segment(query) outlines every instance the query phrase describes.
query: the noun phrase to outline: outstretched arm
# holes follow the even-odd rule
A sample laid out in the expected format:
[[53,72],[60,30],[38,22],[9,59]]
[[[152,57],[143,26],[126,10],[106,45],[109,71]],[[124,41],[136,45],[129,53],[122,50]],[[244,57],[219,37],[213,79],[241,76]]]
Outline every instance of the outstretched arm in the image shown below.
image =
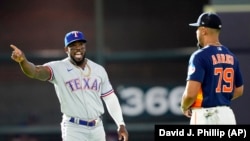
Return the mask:
[[14,45],[10,45],[10,46],[13,50],[12,53],[11,58],[19,64],[22,70],[25,75],[31,78],[37,79],[43,81],[44,81],[48,80],[51,74],[50,75],[50,71],[48,67],[39,65],[35,65],[27,60],[27,59],[22,51]]
[[107,109],[109,113],[114,120],[116,124],[118,127],[118,136],[119,140],[126,141],[128,141],[128,133],[126,128],[125,125],[122,114],[122,111],[117,97],[115,93],[113,93],[105,97],[103,97],[103,99],[107,107]]

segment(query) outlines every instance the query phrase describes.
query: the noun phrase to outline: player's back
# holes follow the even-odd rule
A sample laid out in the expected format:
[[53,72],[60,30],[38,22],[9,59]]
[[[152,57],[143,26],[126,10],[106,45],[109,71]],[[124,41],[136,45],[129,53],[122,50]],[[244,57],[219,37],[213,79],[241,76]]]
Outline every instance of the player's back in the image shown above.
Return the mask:
[[229,106],[231,102],[231,99],[233,95],[235,75],[236,71],[237,73],[238,65],[238,61],[234,54],[227,49],[226,47],[222,46],[206,46],[195,53],[194,58],[194,64],[200,67],[196,68],[197,73],[193,75],[195,76],[190,75],[190,79],[197,77],[198,78],[196,79],[202,83],[201,88],[200,96],[201,98],[201,105],[198,106],[204,107],[225,106]]

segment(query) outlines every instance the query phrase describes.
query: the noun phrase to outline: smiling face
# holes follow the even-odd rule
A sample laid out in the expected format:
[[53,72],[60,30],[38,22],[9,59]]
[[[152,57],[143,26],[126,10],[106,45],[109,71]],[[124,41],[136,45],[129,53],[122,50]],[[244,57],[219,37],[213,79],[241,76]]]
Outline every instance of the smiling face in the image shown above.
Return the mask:
[[81,41],[76,41],[74,42],[73,42],[66,47],[65,50],[65,51],[68,55],[73,63],[74,63],[78,66],[82,65],[84,62],[86,54],[86,43],[85,43]]

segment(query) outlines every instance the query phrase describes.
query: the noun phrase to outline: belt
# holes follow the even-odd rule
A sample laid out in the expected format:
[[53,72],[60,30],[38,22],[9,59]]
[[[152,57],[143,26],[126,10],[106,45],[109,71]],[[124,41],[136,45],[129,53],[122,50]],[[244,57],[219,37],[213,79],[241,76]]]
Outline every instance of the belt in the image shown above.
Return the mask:
[[73,123],[74,123],[87,126],[92,127],[92,126],[96,126],[97,122],[97,120],[87,121],[72,117],[71,117],[69,121]]

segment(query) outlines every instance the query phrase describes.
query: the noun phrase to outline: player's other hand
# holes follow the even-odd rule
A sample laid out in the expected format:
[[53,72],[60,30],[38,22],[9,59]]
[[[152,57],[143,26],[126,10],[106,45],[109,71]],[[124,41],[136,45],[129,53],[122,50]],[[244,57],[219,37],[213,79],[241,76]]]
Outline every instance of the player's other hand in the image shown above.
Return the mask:
[[124,125],[120,125],[120,128],[118,130],[118,140],[121,141],[128,141],[128,133],[126,127]]
[[24,61],[25,57],[22,51],[16,47],[16,46],[11,44],[10,47],[13,49],[11,57],[13,60],[19,63],[22,63],[20,62]]
[[183,111],[184,115],[189,118],[191,118],[192,114],[192,110],[190,109],[186,109],[188,110]]

